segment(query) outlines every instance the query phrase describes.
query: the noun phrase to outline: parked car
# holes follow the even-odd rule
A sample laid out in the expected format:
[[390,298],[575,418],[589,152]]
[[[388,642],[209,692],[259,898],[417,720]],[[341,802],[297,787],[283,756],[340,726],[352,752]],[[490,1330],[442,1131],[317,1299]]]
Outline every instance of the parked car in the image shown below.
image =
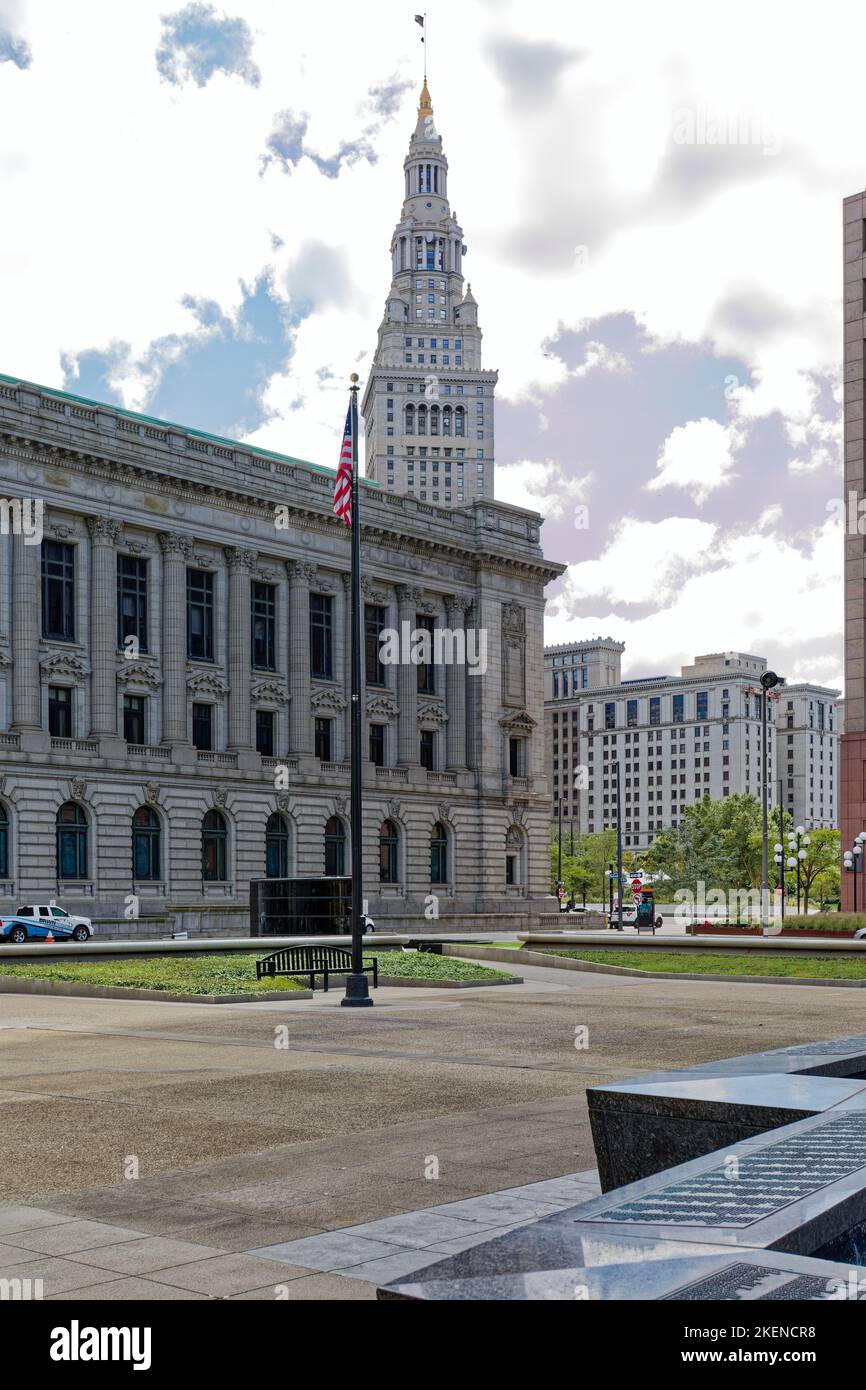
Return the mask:
[[18,908],[14,916],[0,918],[0,937],[21,944],[29,939],[44,940],[50,933],[57,940],[73,939],[77,942],[85,942],[94,934],[91,918],[71,914],[64,908],[50,902],[49,904],[29,904]]

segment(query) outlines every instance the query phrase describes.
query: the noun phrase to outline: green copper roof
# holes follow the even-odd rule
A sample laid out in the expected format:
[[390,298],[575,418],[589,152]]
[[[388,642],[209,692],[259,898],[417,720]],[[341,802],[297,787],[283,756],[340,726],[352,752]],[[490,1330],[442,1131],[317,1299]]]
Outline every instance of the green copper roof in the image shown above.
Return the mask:
[[[0,373],[0,381],[14,386],[27,387],[79,405],[105,409],[119,416],[153,426],[175,430],[209,442],[241,449],[255,456],[287,464],[299,464],[326,475],[335,476],[336,471],[307,461],[250,445],[241,442],[121,408],[115,405],[86,398],[64,391]],[[379,484],[361,477],[361,482],[370,487],[378,489]]]

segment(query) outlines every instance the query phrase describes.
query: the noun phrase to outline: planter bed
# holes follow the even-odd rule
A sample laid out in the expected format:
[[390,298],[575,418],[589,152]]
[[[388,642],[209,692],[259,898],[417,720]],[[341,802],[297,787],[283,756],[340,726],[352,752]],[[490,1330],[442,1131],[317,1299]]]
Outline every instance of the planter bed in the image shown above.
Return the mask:
[[[760,927],[740,925],[727,925],[702,923],[686,926],[686,935],[723,935],[762,936],[763,932]],[[853,930],[836,931],[805,928],[783,928],[781,932],[774,932],[773,935],[790,938],[853,939]]]

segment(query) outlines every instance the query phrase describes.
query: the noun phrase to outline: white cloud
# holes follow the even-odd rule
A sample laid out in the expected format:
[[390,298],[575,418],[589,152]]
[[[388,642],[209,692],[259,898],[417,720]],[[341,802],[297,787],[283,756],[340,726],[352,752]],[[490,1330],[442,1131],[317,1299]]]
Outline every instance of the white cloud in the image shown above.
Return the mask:
[[500,466],[495,474],[495,494],[498,501],[540,512],[548,519],[555,520],[565,517],[576,503],[584,503],[588,497],[592,479],[590,474],[570,478],[560,465],[551,460],[540,461],[522,460],[512,465]]
[[742,444],[742,438],[733,428],[725,426],[714,420],[705,417],[674,428],[663,444],[656,465],[657,473],[645,486],[652,491],[673,487],[682,489],[690,493],[696,502],[701,503],[713,492],[729,483],[734,476],[735,450]]

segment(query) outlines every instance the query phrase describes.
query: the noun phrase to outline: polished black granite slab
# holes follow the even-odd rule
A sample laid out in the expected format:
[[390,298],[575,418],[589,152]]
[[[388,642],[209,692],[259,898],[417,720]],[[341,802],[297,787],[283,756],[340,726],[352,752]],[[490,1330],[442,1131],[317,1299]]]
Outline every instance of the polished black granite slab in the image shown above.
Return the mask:
[[852,1268],[866,1249],[866,1035],[733,1059],[596,1088],[588,1093],[601,1171],[637,1166],[640,1175],[602,1195],[443,1260],[379,1292],[380,1299],[549,1299],[800,1300],[866,1297],[866,1269]]

